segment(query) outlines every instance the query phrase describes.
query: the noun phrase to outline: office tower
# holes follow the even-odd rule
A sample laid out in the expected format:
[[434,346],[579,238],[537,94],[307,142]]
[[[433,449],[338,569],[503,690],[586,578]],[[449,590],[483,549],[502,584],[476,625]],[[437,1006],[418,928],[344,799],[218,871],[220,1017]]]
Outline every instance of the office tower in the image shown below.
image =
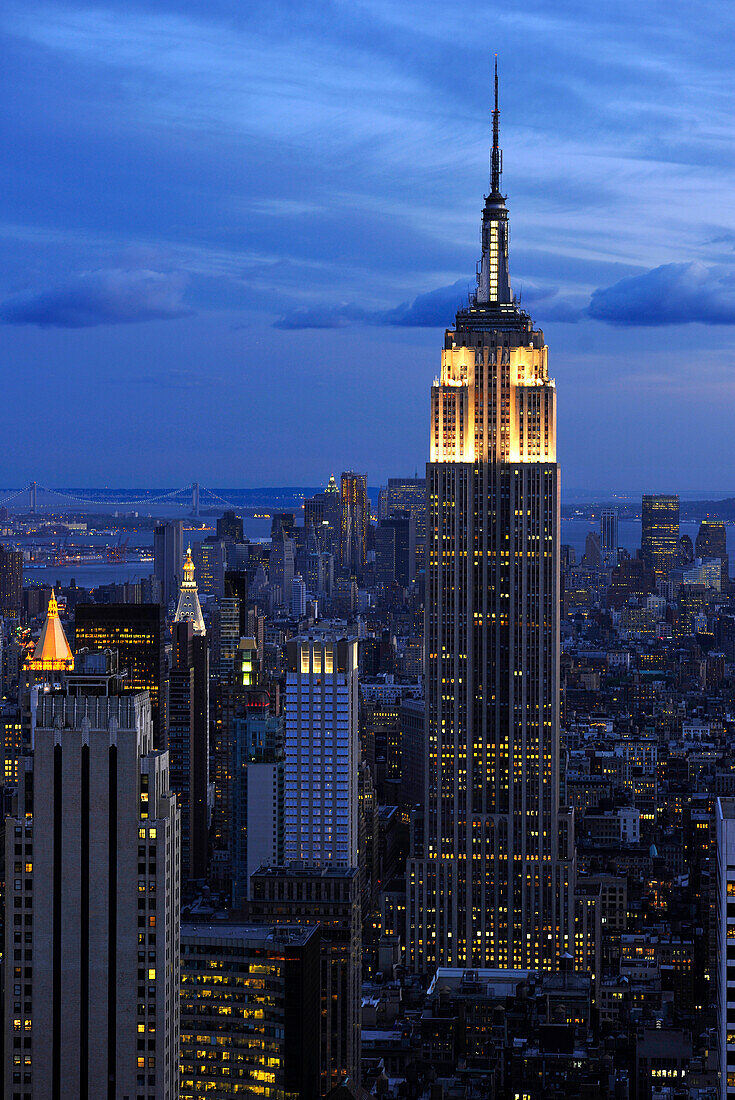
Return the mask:
[[280,590],[280,599],[279,604],[283,605],[290,596],[291,586],[295,570],[295,550],[293,541],[281,528],[273,537],[269,563],[269,582],[271,586],[277,586]]
[[236,653],[240,638],[240,601],[235,597],[225,597],[219,599],[212,616],[213,651],[212,658],[213,671],[217,674],[220,685],[226,683],[234,673]]
[[194,577],[195,569],[191,554],[191,547],[188,547],[182,570],[182,579],[180,587],[177,606],[174,618],[174,622],[191,622],[194,635],[204,635],[206,631],[198,595],[198,588]]
[[507,208],[501,192],[497,100],[493,117],[492,185],[482,216],[482,258],[476,293],[469,306],[457,312],[455,330],[446,331],[440,381],[432,387],[430,461],[427,468],[428,495],[425,638],[426,652],[426,723],[425,831],[408,864],[407,960],[411,968],[426,972],[437,966],[554,969],[569,947],[573,926],[573,843],[569,821],[559,811],[559,575],[560,519],[554,382],[548,376],[545,340],[513,298],[509,282]]
[[221,598],[224,593],[224,580],[227,562],[226,555],[226,544],[222,539],[209,537],[194,547],[194,559],[197,570],[199,591],[215,599]]
[[340,488],[337,484],[334,475],[330,475],[329,481],[324,493],[323,514],[323,520],[327,533],[327,540],[322,548],[338,558],[340,553],[341,533],[341,522],[342,512]]
[[172,629],[172,659],[169,674],[168,739],[171,788],[176,795],[181,817],[181,856],[182,880],[195,880],[205,878],[207,871],[208,854],[209,722],[209,653],[206,635],[195,632],[194,622],[188,620],[174,621]]
[[214,796],[212,829],[215,849],[215,858],[224,876],[231,872],[233,812],[232,807],[232,790],[235,725],[236,720],[245,717],[252,702],[263,703],[267,709],[269,700],[267,694],[258,690],[260,675],[260,665],[255,638],[240,638],[236,652],[232,676],[219,685],[219,710],[214,727],[214,740],[212,756]]
[[305,583],[307,591],[316,596],[327,597],[331,594],[333,582],[333,555],[329,552],[320,550],[319,538],[313,527],[309,525],[306,529],[306,533],[304,549],[298,554],[296,565]]
[[357,641],[324,631],[300,636],[288,642],[288,670],[286,680],[286,762],[285,857],[287,862],[294,860],[357,866],[357,767],[359,756],[357,712],[358,699]]
[[249,917],[262,923],[320,925],[320,975],[321,997],[320,1030],[320,1095],[324,1096],[345,1080],[359,1086],[360,1071],[361,921],[361,899],[360,878],[357,868],[322,867],[292,864],[282,867],[262,867],[252,876]]
[[680,566],[688,566],[694,561],[694,547],[691,539],[689,535],[685,533],[679,538],[677,564]]
[[49,587],[41,585],[32,585],[23,589],[23,594],[24,610],[27,621],[46,615],[47,608],[49,599],[52,591]]
[[304,527],[308,529],[309,525],[319,532],[324,522],[325,500],[325,493],[318,493],[313,496],[304,499]]
[[707,622],[706,610],[708,605],[707,590],[705,584],[689,583],[679,585],[677,600],[678,611],[675,631],[676,637],[684,637],[693,635],[706,628]]
[[679,495],[653,495],[647,494],[642,496],[641,556],[647,567],[653,569],[657,580],[665,580],[669,572],[676,564],[679,546]]
[[415,574],[424,570],[425,560],[426,530],[426,478],[389,478],[387,487],[381,490],[381,503],[379,519],[386,519],[393,511],[409,511],[414,518],[415,530]]
[[244,539],[243,519],[233,511],[225,511],[222,516],[217,520],[216,529],[216,535],[218,540],[235,543],[243,543]]
[[7,618],[19,618],[23,607],[23,556],[21,552],[10,550],[0,544],[0,616]]
[[696,557],[704,559],[709,558],[718,558],[721,563],[721,590],[726,591],[729,585],[729,557],[727,552],[725,524],[720,521],[704,519],[701,523],[696,539],[695,548]]
[[185,923],[181,930],[181,1100],[197,1100],[205,1092],[217,1097],[263,1096],[289,1100],[319,1096],[320,939],[318,930],[310,927],[254,925],[220,920],[213,924]]
[[717,1002],[720,1073],[719,1094],[723,1099],[735,1097],[735,1006],[735,981],[735,972],[732,967],[730,934],[735,916],[735,798],[719,798],[716,803],[717,895]]
[[12,704],[2,705],[0,712],[0,737],[2,741],[3,758],[2,773],[2,783],[7,787],[15,787],[19,780],[21,769],[21,757],[24,751],[24,745],[22,731],[21,711],[19,707]]
[[126,673],[123,690],[133,694],[146,690],[150,693],[155,747],[163,747],[166,727],[166,712],[165,626],[163,608],[157,604],[78,604],[75,614],[75,647],[77,651],[85,647],[93,651],[117,649],[120,669]]
[[325,491],[304,500],[304,525],[305,529],[312,527],[316,535],[319,551],[339,555],[341,532],[340,518],[341,514],[340,499],[340,490],[332,474]]
[[161,585],[163,606],[167,608],[177,597],[182,578],[182,563],[184,556],[183,520],[177,520],[157,525],[154,530],[154,573]]
[[[120,696],[117,676],[98,673],[89,677],[66,674],[65,682],[37,695],[33,756],[27,759],[32,783],[20,784],[12,817],[5,822],[5,864],[23,869],[7,881],[5,959],[9,960],[5,986],[5,1096],[27,1100],[69,1097],[142,1097],[146,1100],[173,1100],[178,1094],[179,1003],[179,813],[168,783],[168,753],[154,750],[150,705],[147,692]],[[98,663],[110,662],[110,655],[99,655]]]
[[276,539],[282,533],[292,537],[295,526],[295,515],[291,512],[274,512],[272,516],[271,527],[271,540]]
[[233,753],[232,776],[232,856],[233,908],[242,908],[250,898],[250,876],[262,865],[282,865],[284,860],[284,718],[269,714],[269,695],[264,691],[251,691],[245,699],[244,705],[235,716],[232,731]]
[[290,614],[291,618],[298,620],[302,619],[306,613],[306,598],[307,592],[306,585],[300,574],[295,574],[291,584],[290,599]]
[[226,598],[238,600],[239,626],[239,636],[246,636],[248,632],[248,576],[245,568],[236,570],[228,569],[225,574],[225,587],[224,594]]
[[599,538],[602,563],[604,569],[613,569],[617,564],[618,534],[618,511],[616,507],[609,509],[602,509],[600,516],[600,527]]
[[367,530],[370,514],[370,509],[367,493],[367,475],[348,471],[342,473],[340,494],[341,514],[340,564],[343,571],[352,575],[359,576],[363,570],[366,558],[366,546]]
[[400,805],[410,807],[421,803],[424,793],[425,757],[425,704],[423,699],[404,698],[401,703],[399,712],[400,732]]
[[403,588],[408,588],[415,578],[415,521],[411,511],[393,511],[389,516],[379,522],[375,532],[376,582],[386,588],[396,584]]
[[340,618],[349,619],[353,618],[357,609],[358,592],[356,580],[353,576],[349,578],[339,578],[334,582],[332,594],[332,607],[334,614]]

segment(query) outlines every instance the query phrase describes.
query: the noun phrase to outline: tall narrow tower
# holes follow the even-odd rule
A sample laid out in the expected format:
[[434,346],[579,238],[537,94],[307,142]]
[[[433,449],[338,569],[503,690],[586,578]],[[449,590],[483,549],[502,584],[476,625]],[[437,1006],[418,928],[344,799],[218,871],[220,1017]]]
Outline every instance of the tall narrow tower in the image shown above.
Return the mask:
[[407,944],[409,965],[423,972],[438,965],[553,969],[572,943],[573,821],[559,810],[559,474],[556,458],[556,396],[543,335],[519,307],[511,291],[508,262],[508,211],[500,187],[501,165],[496,67],[491,186],[482,214],[482,250],[476,293],[445,336],[440,379],[432,386],[430,452],[427,476],[426,654],[426,780],[423,821],[414,821],[412,857],[408,866]]

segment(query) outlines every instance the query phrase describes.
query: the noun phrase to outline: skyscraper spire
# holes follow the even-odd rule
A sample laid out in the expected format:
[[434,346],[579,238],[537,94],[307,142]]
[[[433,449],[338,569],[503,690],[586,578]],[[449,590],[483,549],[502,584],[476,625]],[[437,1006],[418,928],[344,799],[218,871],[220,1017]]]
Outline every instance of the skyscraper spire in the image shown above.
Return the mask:
[[491,155],[491,190],[486,198],[482,218],[482,254],[477,273],[477,288],[474,305],[483,309],[483,317],[478,319],[480,324],[487,326],[490,320],[488,309],[492,312],[494,325],[516,327],[521,321],[521,316],[515,304],[510,284],[508,252],[508,214],[504,197],[500,190],[502,167],[502,152],[499,145],[499,92],[497,62],[496,54],[495,67],[493,122],[493,141]]
[[491,158],[491,195],[500,195],[500,182],[502,171],[502,152],[499,146],[499,106],[498,83],[498,66],[496,53],[495,58],[494,89],[493,130],[493,140]]

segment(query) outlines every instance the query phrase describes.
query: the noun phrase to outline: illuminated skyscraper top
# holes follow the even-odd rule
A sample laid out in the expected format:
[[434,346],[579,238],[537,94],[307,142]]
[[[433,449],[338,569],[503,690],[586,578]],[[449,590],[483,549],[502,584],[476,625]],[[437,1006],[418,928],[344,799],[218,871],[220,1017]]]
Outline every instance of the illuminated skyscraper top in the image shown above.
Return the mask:
[[34,671],[52,671],[71,670],[74,665],[74,657],[67,640],[59,618],[58,605],[53,589],[49,601],[46,620],[40,636],[36,644],[33,655],[26,663],[26,667]]
[[194,573],[195,569],[191,555],[191,550],[189,546],[183,566],[183,578],[180,588],[179,598],[174,621],[178,622],[185,621],[192,622],[194,635],[204,635],[206,631],[198,595],[197,585],[194,579]]

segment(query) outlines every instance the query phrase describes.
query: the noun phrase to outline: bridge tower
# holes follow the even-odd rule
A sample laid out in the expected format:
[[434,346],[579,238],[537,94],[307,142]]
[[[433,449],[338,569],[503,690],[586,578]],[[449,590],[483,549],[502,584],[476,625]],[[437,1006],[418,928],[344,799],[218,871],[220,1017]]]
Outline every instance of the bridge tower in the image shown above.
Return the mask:
[[199,511],[200,505],[200,490],[199,483],[195,482],[192,485],[192,516],[198,517],[200,513]]
[[37,481],[32,481],[29,486],[29,509],[31,514],[36,514],[37,506]]

